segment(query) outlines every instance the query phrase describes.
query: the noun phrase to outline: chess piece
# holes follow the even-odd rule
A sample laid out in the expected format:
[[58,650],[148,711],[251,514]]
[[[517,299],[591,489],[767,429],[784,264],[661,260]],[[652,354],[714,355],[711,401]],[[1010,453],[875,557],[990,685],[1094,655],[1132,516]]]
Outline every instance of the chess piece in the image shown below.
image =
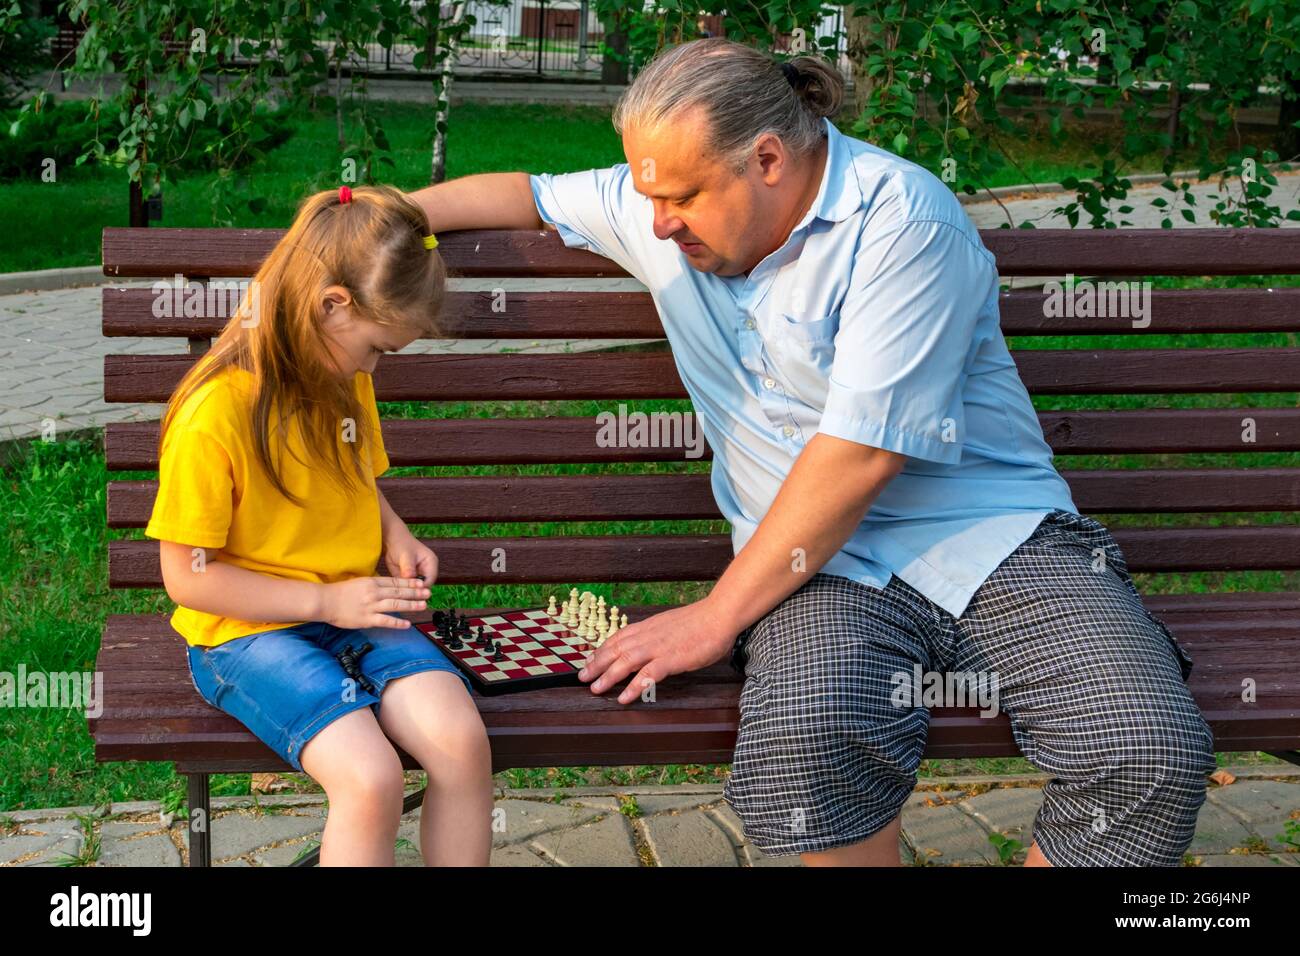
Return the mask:
[[376,694],[376,688],[366,677],[359,667],[359,661],[364,654],[373,649],[373,645],[366,641],[359,649],[354,650],[351,644],[346,644],[336,657],[345,672],[364,692]]
[[620,622],[620,630],[626,628],[628,625],[628,619],[626,614],[622,614]]
[[557,605],[556,596],[552,594],[549,598],[548,606],[546,610],[547,615],[553,618],[557,617],[559,613]]
[[610,615],[610,626],[608,630],[608,636],[611,636],[619,630],[619,609],[617,605],[614,605],[611,610]]

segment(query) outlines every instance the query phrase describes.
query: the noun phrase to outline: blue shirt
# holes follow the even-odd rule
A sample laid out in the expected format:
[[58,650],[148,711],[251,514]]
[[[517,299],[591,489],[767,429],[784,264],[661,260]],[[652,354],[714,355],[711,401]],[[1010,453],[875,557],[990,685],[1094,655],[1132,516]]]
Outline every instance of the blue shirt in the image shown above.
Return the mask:
[[903,469],[881,492],[852,536],[820,570],[883,588],[894,574],[955,616],[960,616],[977,588],[1053,508],[1076,512],[1068,486],[1052,465],[1051,452],[999,328],[997,264],[951,191],[925,168],[842,133],[827,119],[828,155],[818,195],[789,238],[745,275],[724,277],[694,270],[674,241],[654,237],[652,201],[635,191],[627,163],[579,172],[529,177],[540,217],[556,226],[565,245],[607,256],[648,287],[661,317],[676,365],[715,458],[711,486],[738,553],[756,529],[808,439],[819,432],[909,456]]

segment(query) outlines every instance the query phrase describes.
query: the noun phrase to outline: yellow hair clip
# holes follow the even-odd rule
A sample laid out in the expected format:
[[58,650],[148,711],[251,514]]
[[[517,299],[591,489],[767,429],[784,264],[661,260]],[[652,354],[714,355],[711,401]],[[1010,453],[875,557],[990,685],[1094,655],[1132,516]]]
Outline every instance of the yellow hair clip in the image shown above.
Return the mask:
[[423,237],[423,240],[425,248],[431,250],[435,248],[438,244],[438,240],[434,234],[430,234]]

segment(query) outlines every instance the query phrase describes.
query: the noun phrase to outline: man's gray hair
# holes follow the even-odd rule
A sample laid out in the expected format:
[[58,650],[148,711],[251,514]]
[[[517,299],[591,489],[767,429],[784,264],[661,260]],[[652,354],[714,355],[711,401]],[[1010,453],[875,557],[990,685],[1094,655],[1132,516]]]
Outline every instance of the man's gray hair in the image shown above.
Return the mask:
[[[707,149],[741,173],[756,139],[765,132],[775,134],[796,156],[805,156],[816,149],[824,133],[821,118],[835,115],[844,100],[844,81],[837,69],[820,57],[802,55],[782,62],[761,51],[723,36],[690,41],[664,49],[641,71],[619,99],[613,114],[613,125],[621,136],[628,127],[650,130],[692,108],[703,107],[710,131]],[[797,73],[792,86],[781,63],[788,63]]]

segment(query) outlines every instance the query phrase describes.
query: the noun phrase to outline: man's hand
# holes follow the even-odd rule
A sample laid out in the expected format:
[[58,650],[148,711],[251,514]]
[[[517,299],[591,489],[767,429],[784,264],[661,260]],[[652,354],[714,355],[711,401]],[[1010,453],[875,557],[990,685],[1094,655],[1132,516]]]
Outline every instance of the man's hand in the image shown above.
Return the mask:
[[620,704],[632,703],[648,688],[672,675],[705,667],[718,661],[729,653],[739,632],[732,629],[706,598],[653,616],[619,631],[593,654],[579,676],[582,681],[592,681],[592,692],[601,694],[630,675],[636,674],[617,699]]
[[402,524],[400,529],[393,529],[384,541],[384,558],[387,569],[392,576],[399,578],[420,578],[427,587],[436,581],[438,569],[438,560],[434,552],[420,541]]

